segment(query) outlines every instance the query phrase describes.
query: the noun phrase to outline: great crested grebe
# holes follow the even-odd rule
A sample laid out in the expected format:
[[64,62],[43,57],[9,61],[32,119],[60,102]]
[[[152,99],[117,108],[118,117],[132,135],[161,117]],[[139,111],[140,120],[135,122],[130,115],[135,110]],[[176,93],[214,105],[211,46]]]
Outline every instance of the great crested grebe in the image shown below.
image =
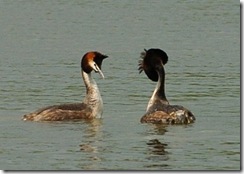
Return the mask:
[[103,110],[103,103],[98,87],[96,83],[91,76],[91,72],[94,70],[95,72],[100,74],[103,79],[104,76],[101,70],[102,60],[108,57],[107,56],[95,51],[92,52],[89,52],[84,55],[81,61],[81,72],[86,88],[86,95],[82,103],[76,103],[56,105],[48,106],[40,109],[32,113],[24,115],[22,119],[32,121],[56,121],[73,120],[86,119],[101,118]]
[[164,66],[168,60],[168,56],[164,51],[160,49],[155,49],[153,48],[141,53],[141,60],[139,60],[139,74],[143,71],[145,72],[149,79],[153,81],[157,81],[156,87],[150,99],[146,110],[146,114],[140,119],[141,123],[152,123],[173,124],[185,124],[192,123],[196,120],[192,112],[182,106],[176,105],[170,105],[166,97],[165,92],[165,73]]

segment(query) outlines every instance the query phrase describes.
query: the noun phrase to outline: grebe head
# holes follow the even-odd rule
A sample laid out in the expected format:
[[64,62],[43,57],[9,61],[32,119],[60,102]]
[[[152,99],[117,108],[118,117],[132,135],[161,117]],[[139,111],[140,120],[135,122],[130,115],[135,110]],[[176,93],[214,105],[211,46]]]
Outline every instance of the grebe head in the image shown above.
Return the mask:
[[103,79],[104,77],[104,76],[101,70],[101,67],[103,59],[107,58],[109,56],[107,56],[95,51],[91,52],[87,52],[83,57],[81,61],[81,67],[83,71],[89,74],[93,69],[95,72],[100,74]]
[[139,67],[138,69],[140,74],[143,70],[145,72],[149,79],[150,79],[153,81],[158,81],[158,75],[157,70],[158,70],[163,67],[162,66],[166,64],[168,60],[168,56],[167,55],[163,50],[159,49],[157,49],[153,48],[148,50],[144,49],[144,52],[141,53],[141,56],[142,60],[139,60]]

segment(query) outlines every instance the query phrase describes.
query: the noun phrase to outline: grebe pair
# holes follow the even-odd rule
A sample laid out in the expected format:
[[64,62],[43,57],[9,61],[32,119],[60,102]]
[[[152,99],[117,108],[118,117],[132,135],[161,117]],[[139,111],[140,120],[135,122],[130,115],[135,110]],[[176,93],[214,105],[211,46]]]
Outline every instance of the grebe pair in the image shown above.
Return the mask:
[[[103,110],[103,102],[98,88],[96,83],[91,76],[91,72],[94,71],[100,74],[103,79],[104,77],[103,73],[101,70],[102,61],[109,56],[107,56],[95,51],[89,52],[84,55],[81,61],[81,71],[82,77],[86,87],[86,95],[84,99],[83,103],[66,104],[49,106],[38,110],[32,113],[24,115],[22,119],[24,120],[37,121],[60,121],[71,120],[88,119],[101,118]],[[168,60],[167,54],[163,51],[159,49],[151,49],[142,53],[142,60],[139,61],[139,72],[144,71],[150,80],[154,81],[158,81],[157,85],[151,98],[148,104],[147,110],[145,115],[141,119],[142,123],[152,123],[175,124],[185,124],[194,122],[195,118],[193,114],[188,110],[181,106],[175,105],[170,105],[166,98],[164,88],[164,83],[165,77],[164,66]]]

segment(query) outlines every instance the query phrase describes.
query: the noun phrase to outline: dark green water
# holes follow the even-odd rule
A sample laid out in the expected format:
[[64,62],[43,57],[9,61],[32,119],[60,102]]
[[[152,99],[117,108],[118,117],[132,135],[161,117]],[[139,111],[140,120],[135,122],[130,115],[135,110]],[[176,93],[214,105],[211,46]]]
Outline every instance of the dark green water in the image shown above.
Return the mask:
[[[0,91],[0,158],[0,169],[5,170],[240,170],[240,11],[240,5],[238,1],[189,1],[143,1],[66,1],[14,1],[0,0],[0,39],[0,72],[1,76]],[[20,121],[23,115],[44,106],[55,104],[81,101],[85,94],[85,88],[80,75],[80,57],[89,50],[96,50],[111,56],[103,62],[104,81],[97,74],[93,75],[97,82],[104,101],[104,110],[103,119],[92,122],[40,123],[26,122]],[[149,99],[156,84],[148,80],[144,74],[138,74],[137,65],[141,50],[153,47],[161,48],[166,51],[169,57],[169,61],[166,66],[166,95],[171,104],[179,104],[188,108],[196,115],[196,123],[188,126],[165,126],[142,124],[138,121],[144,113]],[[158,148],[149,144],[154,138],[165,144],[164,148]],[[80,145],[85,145],[89,150],[80,150]]]

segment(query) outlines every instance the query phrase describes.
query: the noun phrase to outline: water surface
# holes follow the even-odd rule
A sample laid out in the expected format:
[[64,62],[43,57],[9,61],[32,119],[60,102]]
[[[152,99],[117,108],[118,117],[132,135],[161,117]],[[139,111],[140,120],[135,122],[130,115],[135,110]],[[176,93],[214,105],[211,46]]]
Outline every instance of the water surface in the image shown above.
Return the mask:
[[[1,26],[0,35],[1,39],[0,46],[1,55],[0,70],[1,77],[0,90],[0,123],[0,169],[7,170],[240,170],[240,35],[240,2],[223,0],[219,1],[179,1],[175,0],[171,1],[101,1],[12,1],[1,0],[0,5]],[[44,106],[55,104],[81,101],[85,94],[85,88],[80,75],[80,59],[86,52],[92,50],[100,51],[110,57],[104,61],[102,69],[106,78],[102,81],[98,74],[94,74],[102,95],[104,103],[104,110],[103,119],[90,122],[37,123],[21,121],[21,116]],[[144,73],[139,74],[137,68],[140,53],[143,49],[155,48],[164,49],[170,58],[166,66],[166,94],[170,103],[182,105],[191,110],[196,116],[196,123],[185,126],[169,126],[142,124],[138,121],[144,113],[149,99],[156,84],[148,80]],[[162,143],[160,147],[154,144],[155,138]]]

